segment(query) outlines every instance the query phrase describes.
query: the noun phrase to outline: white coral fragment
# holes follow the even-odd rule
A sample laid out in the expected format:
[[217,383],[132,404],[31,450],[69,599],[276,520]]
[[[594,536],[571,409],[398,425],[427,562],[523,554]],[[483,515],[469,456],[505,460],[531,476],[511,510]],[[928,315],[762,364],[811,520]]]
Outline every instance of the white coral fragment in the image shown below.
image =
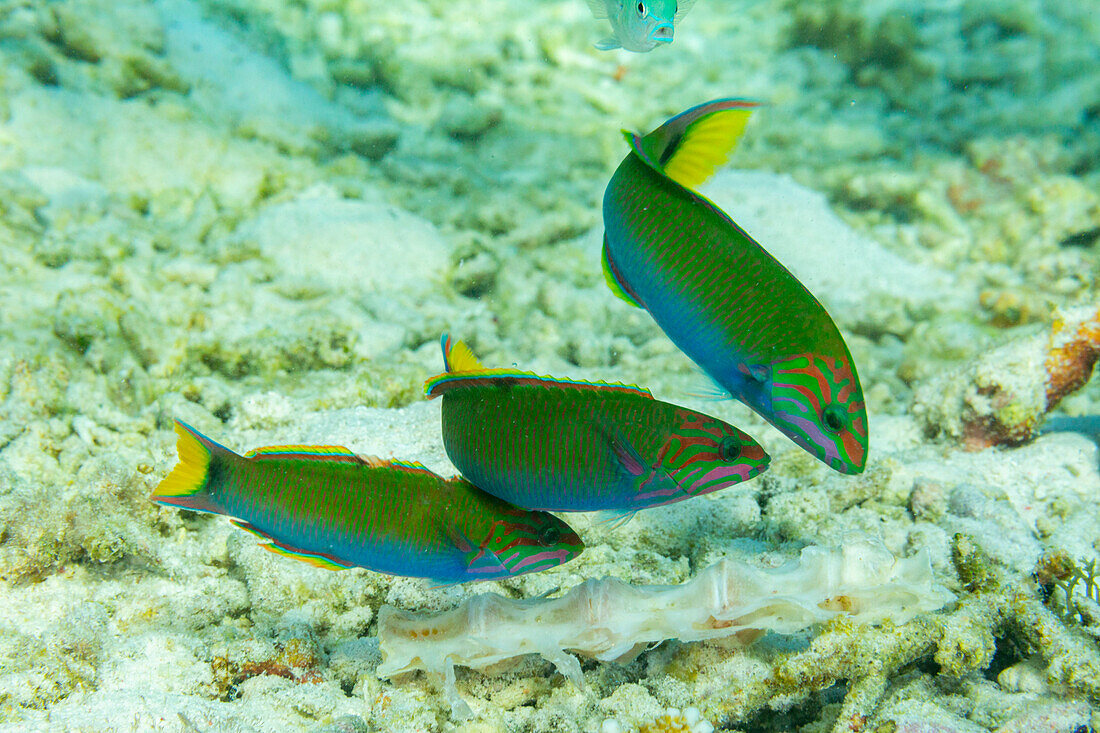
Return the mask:
[[806,547],[798,560],[769,571],[727,559],[716,563],[683,585],[635,587],[615,578],[589,579],[557,599],[512,600],[491,593],[474,596],[455,609],[437,614],[419,614],[383,605],[378,616],[382,662],[377,673],[384,678],[421,669],[443,682],[455,716],[469,716],[469,709],[454,688],[454,665],[481,669],[526,654],[540,654],[580,688],[583,684],[579,662],[568,651],[605,661],[628,661],[652,643],[674,638],[687,642],[724,637],[749,630],[791,633],[846,613],[854,622],[907,622],[918,614],[936,610],[954,598],[950,592],[934,582],[928,555],[923,551],[907,559],[896,559],[879,540],[861,536],[847,539],[840,548]]

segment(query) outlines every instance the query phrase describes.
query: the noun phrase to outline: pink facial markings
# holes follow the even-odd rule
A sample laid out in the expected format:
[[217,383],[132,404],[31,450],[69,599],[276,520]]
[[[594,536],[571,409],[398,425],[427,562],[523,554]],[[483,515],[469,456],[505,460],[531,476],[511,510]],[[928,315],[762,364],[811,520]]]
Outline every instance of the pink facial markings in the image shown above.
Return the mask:
[[[570,551],[563,549],[559,550],[547,551],[539,553],[535,553],[522,558],[511,567],[512,572],[517,572],[534,564],[546,561],[553,561],[548,567],[550,567],[562,564],[570,559]],[[506,568],[513,558],[509,558],[505,563]]]
[[792,426],[800,429],[802,434],[795,440],[799,445],[827,461],[840,458],[840,454],[836,443],[814,422],[805,418],[787,413],[776,413],[786,418],[785,422]]
[[848,359],[801,354],[774,364],[774,374],[783,375],[782,381],[772,382],[772,421],[798,444],[835,468],[849,472],[862,470],[866,452],[866,421],[862,395]]
[[[637,498],[650,502],[654,499],[678,496],[682,498],[708,493],[752,477],[766,467],[767,457],[762,448],[747,435],[721,421],[681,408],[676,413],[681,424],[658,453],[658,464],[673,485],[645,493]],[[736,440],[736,453],[723,458],[724,445]],[[672,497],[670,501],[680,500]]]
[[[471,566],[489,552],[493,552],[509,575],[534,570],[533,565],[537,563],[552,567],[570,560],[584,544],[576,534],[563,525],[553,545],[544,545],[539,538],[539,534],[546,526],[532,521],[514,522],[497,520],[492,526],[488,536],[470,562]],[[489,567],[473,568],[472,572],[485,573],[499,573],[499,568]],[[524,512],[517,510],[506,510],[512,516],[524,516]],[[494,547],[494,542],[501,543]]]

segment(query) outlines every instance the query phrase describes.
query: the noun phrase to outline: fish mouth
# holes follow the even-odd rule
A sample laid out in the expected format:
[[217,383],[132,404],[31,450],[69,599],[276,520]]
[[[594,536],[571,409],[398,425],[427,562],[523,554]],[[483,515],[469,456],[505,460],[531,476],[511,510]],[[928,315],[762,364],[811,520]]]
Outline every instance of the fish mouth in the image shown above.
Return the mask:
[[650,39],[659,43],[669,43],[673,42],[674,30],[673,24],[668,22],[657,25],[650,34]]

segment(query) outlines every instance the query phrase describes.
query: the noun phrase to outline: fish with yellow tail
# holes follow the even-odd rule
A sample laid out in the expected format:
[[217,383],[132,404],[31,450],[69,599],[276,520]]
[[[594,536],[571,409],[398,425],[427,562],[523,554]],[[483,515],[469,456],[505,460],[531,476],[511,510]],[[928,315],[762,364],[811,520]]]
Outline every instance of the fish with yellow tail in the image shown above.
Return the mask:
[[620,48],[634,52],[648,52],[660,45],[672,43],[676,25],[691,8],[696,0],[586,0],[596,19],[608,18],[612,27],[613,34],[594,45],[602,51]]
[[623,131],[631,149],[607,185],[603,205],[605,233],[602,265],[609,286],[621,298],[648,311],[669,338],[728,394],[743,402],[803,448],[837,471],[856,475],[864,470],[868,451],[868,424],[863,393],[851,355],[838,329],[820,302],[782,265],[714,203],[694,190],[726,160],[757,103],[725,98],[700,105],[675,116],[646,136]]
[[605,511],[627,517],[637,510],[684,500],[749,480],[768,468],[769,456],[752,437],[719,419],[655,399],[647,390],[631,385],[558,379],[512,369],[485,369],[464,344],[442,336],[446,372],[426,382],[427,397],[442,397],[442,435],[447,455],[463,475],[497,497],[522,506],[553,511]]
[[357,565],[386,574],[430,578],[442,584],[497,579],[543,570],[568,562],[583,550],[584,544],[566,523],[548,513],[521,509],[488,494],[461,478],[445,479],[414,463],[358,456],[344,447],[291,445],[260,448],[242,456],[213,441],[182,422],[176,421],[178,463],[149,499],[163,505],[231,516],[233,524],[262,538],[265,549],[335,571]]

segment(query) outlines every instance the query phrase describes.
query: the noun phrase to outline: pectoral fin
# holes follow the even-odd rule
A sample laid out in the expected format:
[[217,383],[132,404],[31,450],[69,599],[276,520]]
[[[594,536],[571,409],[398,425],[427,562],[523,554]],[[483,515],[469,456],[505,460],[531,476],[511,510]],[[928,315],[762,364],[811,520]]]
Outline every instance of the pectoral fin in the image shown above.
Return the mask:
[[470,574],[496,577],[509,574],[507,570],[496,553],[487,547],[483,548],[479,546],[470,539],[468,535],[451,522],[446,522],[442,530],[457,549],[463,553],[467,568]]
[[502,562],[497,554],[488,548],[485,548],[475,553],[468,561],[468,568],[469,572],[475,575],[481,575],[493,577],[508,576],[509,572]]
[[628,524],[635,516],[637,510],[604,510],[597,513],[596,525],[606,527],[612,530],[616,530]]
[[683,17],[690,11],[696,0],[678,0],[676,13],[673,20],[674,24],[678,24]]
[[621,44],[614,36],[610,36],[599,41],[594,45],[599,50],[612,50],[621,48]]
[[595,18],[599,19],[608,18],[608,10],[605,0],[586,0],[588,6]]
[[608,424],[597,419],[594,423],[597,430],[603,437],[606,443],[616,458],[619,465],[626,474],[633,476],[644,476],[649,470],[644,459],[628,439],[617,426]]

